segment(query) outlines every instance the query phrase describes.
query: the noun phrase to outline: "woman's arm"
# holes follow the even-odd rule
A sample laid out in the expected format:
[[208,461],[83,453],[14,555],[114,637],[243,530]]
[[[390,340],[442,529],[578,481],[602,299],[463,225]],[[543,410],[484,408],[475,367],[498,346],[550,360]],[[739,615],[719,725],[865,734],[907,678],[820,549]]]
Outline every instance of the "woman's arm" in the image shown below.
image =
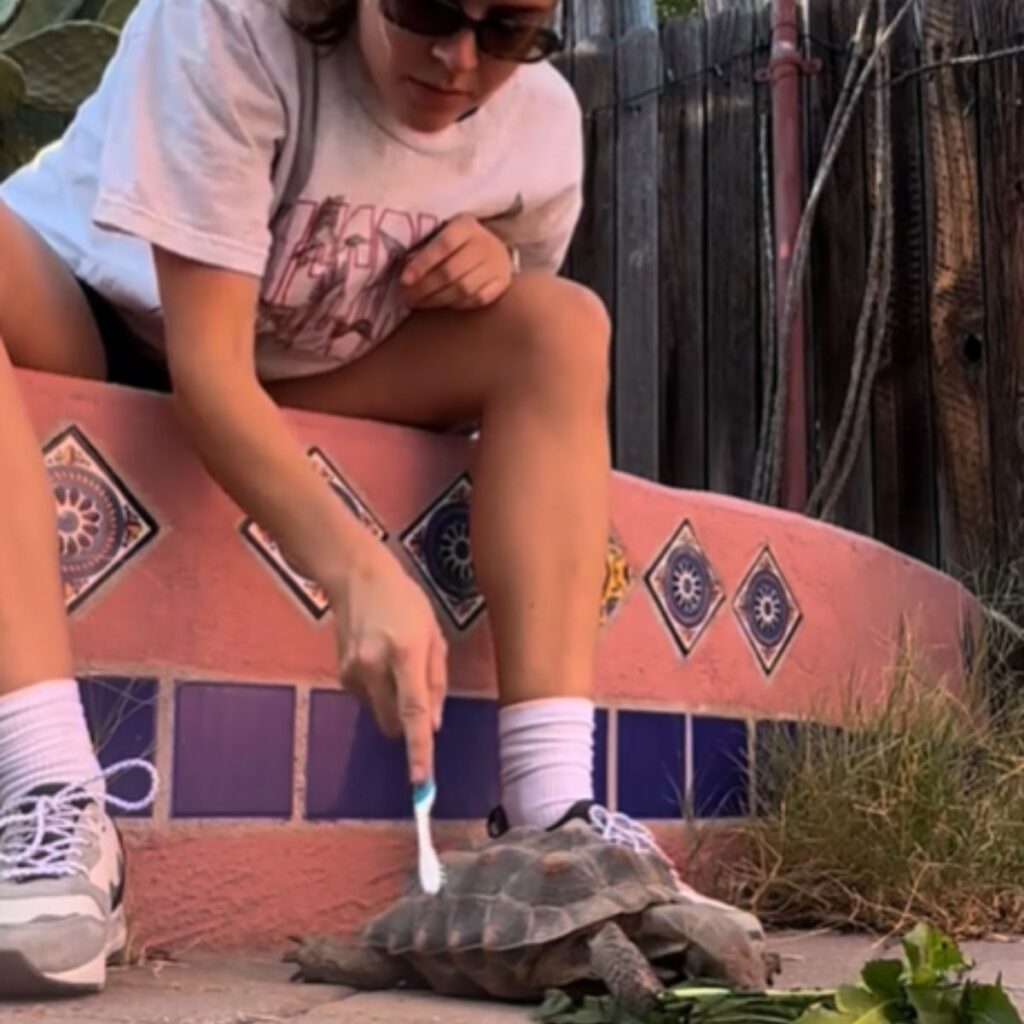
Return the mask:
[[429,777],[433,762],[433,728],[440,718],[444,694],[444,641],[428,600],[392,556],[341,503],[309,462],[280,411],[258,382],[254,364],[254,331],[259,282],[251,276],[200,264],[155,247],[155,262],[165,318],[168,359],[177,408],[197,453],[222,488],[278,542],[303,572],[326,588],[337,623],[343,682],[371,705],[384,732],[407,735],[413,782]]
[[375,540],[335,496],[310,463],[279,410],[257,380],[254,361],[255,314],[259,282],[251,276],[202,265],[157,248],[155,259],[166,324],[167,354],[177,408],[206,467],[226,492],[272,536],[305,573],[330,592],[338,589],[350,573],[375,555]]

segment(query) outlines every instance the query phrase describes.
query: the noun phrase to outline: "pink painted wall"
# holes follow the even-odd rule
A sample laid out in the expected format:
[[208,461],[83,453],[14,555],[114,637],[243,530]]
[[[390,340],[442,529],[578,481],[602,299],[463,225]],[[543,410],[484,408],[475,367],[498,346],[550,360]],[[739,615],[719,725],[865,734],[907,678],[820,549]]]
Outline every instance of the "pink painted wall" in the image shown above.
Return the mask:
[[[20,373],[30,413],[52,467],[65,547],[68,602],[81,675],[153,678],[157,695],[145,733],[164,784],[150,818],[127,822],[134,931],[142,944],[219,947],[279,945],[292,932],[318,928],[348,929],[394,895],[413,854],[407,822],[356,822],[342,809],[333,820],[312,821],[305,798],[311,754],[311,692],[334,687],[333,632],[328,618],[318,618],[242,535],[245,516],[216,487],[186,446],[165,397],[32,373]],[[798,516],[719,496],[675,490],[616,475],[612,527],[622,555],[608,581],[621,583],[600,637],[598,699],[608,718],[605,777],[609,805],[630,811],[632,769],[643,759],[622,737],[670,734],[682,792],[692,792],[702,757],[718,765],[715,744],[752,750],[757,720],[808,717],[839,722],[849,689],[868,700],[883,692],[902,630],[942,682],[956,685],[961,673],[961,642],[974,608],[971,596],[952,579],[867,539]],[[406,534],[471,465],[469,440],[323,416],[289,414],[302,443],[323,453],[388,534],[387,544],[407,561]],[[190,680],[283,685],[295,693],[293,719],[279,743],[284,799],[257,812],[216,809],[201,820],[175,802],[184,769],[230,792],[232,766],[180,731],[176,699]],[[450,638],[452,693],[487,698],[495,692],[486,611],[462,628],[442,609],[439,614]],[[112,503],[102,514],[117,519],[118,531],[80,532],[84,492]],[[672,617],[659,568],[675,559],[679,605]],[[752,616],[743,604],[749,580],[767,556],[767,572]],[[659,811],[661,835],[674,847],[684,842],[671,808]],[[480,829],[468,811],[466,819],[443,824],[442,835],[452,839]],[[386,757],[372,753],[360,770],[387,772]],[[702,602],[692,585],[703,573],[710,597]],[[263,740],[231,737],[242,751]],[[107,575],[93,587],[92,570]]]
[[[326,827],[317,825],[263,826],[248,824],[211,826],[205,822],[158,829],[130,829],[126,839],[131,870],[128,905],[131,949],[137,954],[158,949],[183,951],[189,949],[287,949],[291,935],[319,933],[352,934],[370,917],[386,908],[405,884],[417,852],[408,826],[391,824],[369,824]],[[482,828],[443,824],[434,831],[439,847],[483,839]],[[688,844],[679,828],[654,825],[653,830],[666,851],[682,861]],[[727,852],[730,836],[724,828],[701,851],[704,864]],[[688,877],[700,889],[712,883],[713,866]]]
[[[796,515],[717,495],[680,491],[617,475],[613,494],[613,525],[630,565],[632,584],[601,636],[598,690],[603,699],[704,711],[786,716],[801,713],[838,714],[841,681],[852,678],[863,696],[877,692],[889,668],[902,618],[922,654],[941,676],[959,673],[961,639],[970,596],[943,574],[865,538]],[[158,668],[205,678],[329,681],[334,675],[333,636],[326,619],[316,622],[238,534],[244,515],[214,484],[186,446],[165,397],[24,373],[30,410],[42,443],[73,423],[89,437],[161,527],[158,536],[73,613],[72,624],[83,670],[152,671]],[[301,440],[326,452],[394,535],[412,521],[470,464],[471,441],[376,424],[307,414],[289,415]],[[682,656],[642,579],[686,519],[721,586],[722,601],[688,656]],[[780,660],[766,673],[732,606],[746,575],[767,546],[791,592],[800,618]],[[451,680],[455,692],[492,693],[494,686],[486,615],[463,634],[445,621],[452,643]]]

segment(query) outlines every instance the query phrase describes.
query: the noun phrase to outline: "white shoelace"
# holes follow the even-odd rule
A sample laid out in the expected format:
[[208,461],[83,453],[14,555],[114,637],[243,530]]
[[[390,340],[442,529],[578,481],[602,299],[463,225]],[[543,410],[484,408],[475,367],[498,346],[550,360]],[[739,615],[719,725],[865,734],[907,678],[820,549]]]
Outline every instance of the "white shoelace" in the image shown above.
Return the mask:
[[658,857],[667,865],[672,877],[680,889],[689,893],[695,893],[691,886],[682,881],[674,863],[657,842],[650,830],[624,813],[612,811],[596,803],[590,810],[589,815],[590,824],[601,837],[612,844],[624,845],[639,853],[648,853]]
[[156,771],[147,760],[130,759],[111,766],[94,778],[66,786],[55,793],[14,797],[0,812],[0,881],[11,881],[31,876],[68,877],[86,872],[81,858],[89,836],[79,827],[84,801],[101,802],[87,787],[132,769],[140,769],[150,774],[151,786],[145,798],[135,801],[128,801],[107,793],[104,801],[107,805],[125,811],[143,810],[155,799],[159,783]]
[[590,823],[603,839],[614,844],[627,846],[637,852],[655,854],[667,860],[667,856],[661,849],[650,831],[643,825],[621,812],[613,812],[602,806],[594,804],[589,811]]

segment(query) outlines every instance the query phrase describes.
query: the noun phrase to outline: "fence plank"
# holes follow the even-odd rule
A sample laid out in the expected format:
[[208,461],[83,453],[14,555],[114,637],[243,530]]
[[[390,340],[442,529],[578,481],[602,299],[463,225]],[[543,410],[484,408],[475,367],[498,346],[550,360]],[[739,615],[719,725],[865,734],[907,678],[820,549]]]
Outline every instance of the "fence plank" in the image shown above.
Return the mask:
[[707,276],[708,486],[715,492],[749,495],[756,449],[758,328],[756,311],[758,248],[755,109],[753,75],[754,15],[748,10],[728,10],[708,21],[708,62],[720,72],[709,77],[707,111],[707,207],[708,225]]
[[[889,327],[877,376],[873,410],[874,449],[873,453],[875,534],[882,541],[932,564],[937,560],[937,504],[928,343],[926,222],[919,82],[911,80],[893,90],[891,120],[894,208],[894,262]],[[891,52],[894,75],[916,64],[919,44],[917,25],[905,18],[894,39]],[[868,163],[873,175],[873,104],[868,103]],[[901,0],[888,13],[893,17],[909,0]]]
[[[983,207],[982,217],[988,324],[987,328],[989,403],[992,445],[991,471],[994,483],[999,555],[1002,562],[1022,553],[1024,514],[1024,300],[1024,70],[1024,57],[985,65],[980,74],[979,126],[983,143],[980,148]],[[977,5],[978,45],[983,53],[1007,48],[1024,40],[1024,13],[1019,0],[988,0]]]
[[580,41],[593,37],[614,36],[616,28],[614,0],[565,0],[573,32],[573,40]]
[[[993,522],[987,381],[985,373],[984,295],[979,234],[979,194],[977,173],[976,70],[941,71],[924,77],[924,104],[928,145],[927,167],[934,241],[934,261],[930,297],[933,374],[941,469],[940,546],[943,563],[951,567],[992,554]],[[924,59],[929,62],[944,59],[965,44],[973,49],[961,0],[930,0],[923,15]]]
[[615,138],[614,91],[614,53],[611,41],[606,37],[594,37],[576,46],[573,58],[574,86],[585,116],[586,162],[584,189],[584,206],[568,259],[568,274],[575,280],[593,289],[602,299],[610,311],[615,315]]
[[[816,478],[837,430],[849,385],[854,352],[854,341],[866,283],[866,210],[863,122],[861,111],[857,111],[821,201],[810,254],[810,300],[808,306],[814,425],[811,455],[813,474]],[[821,55],[823,64],[820,74],[809,79],[807,91],[807,145],[810,182],[820,162],[824,138],[841,90],[849,57],[831,48]],[[837,523],[870,536],[873,529],[870,423],[845,490],[836,507]],[[844,47],[853,35],[861,4],[855,0],[822,0],[809,5],[808,18],[810,36]]]
[[623,33],[634,27],[655,27],[658,23],[658,16],[654,0],[620,0],[617,5],[619,33]]
[[660,82],[660,45],[656,29],[634,27],[619,40],[616,73],[618,126],[616,154],[617,237],[616,252],[616,342],[614,347],[615,463],[618,469],[653,480],[658,478],[659,435],[658,324],[658,196],[659,148],[657,87]]
[[706,31],[702,18],[671,20],[663,29],[663,53],[666,89],[661,101],[662,160],[661,209],[660,375],[663,389],[662,442],[662,480],[674,486],[702,489],[707,484],[705,454],[705,220],[704,195],[705,85],[703,77],[692,76],[706,65]]
[[[775,300],[768,293],[775,285],[772,275],[775,261],[776,237],[774,205],[773,118],[773,97],[770,76],[773,12],[772,4],[764,4],[759,10],[755,27],[755,43],[760,57],[754,64],[758,70],[769,74],[768,80],[759,80],[755,89],[754,122],[755,167],[754,171],[756,219],[755,223],[757,284],[756,298],[758,350],[756,360],[756,370],[760,392],[756,404],[755,454],[760,440],[760,428],[770,429],[774,378],[774,355],[770,349],[775,344],[777,332]],[[785,455],[782,472],[785,478]]]

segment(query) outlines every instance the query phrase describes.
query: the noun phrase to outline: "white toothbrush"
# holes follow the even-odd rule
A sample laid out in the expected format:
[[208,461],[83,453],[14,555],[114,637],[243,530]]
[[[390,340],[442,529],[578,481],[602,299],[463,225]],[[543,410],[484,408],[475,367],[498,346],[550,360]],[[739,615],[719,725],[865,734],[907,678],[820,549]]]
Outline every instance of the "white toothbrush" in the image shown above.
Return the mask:
[[420,886],[426,892],[435,896],[440,890],[444,880],[444,870],[434,846],[431,834],[430,818],[436,797],[436,785],[432,779],[413,788],[413,804],[419,852],[418,867]]

